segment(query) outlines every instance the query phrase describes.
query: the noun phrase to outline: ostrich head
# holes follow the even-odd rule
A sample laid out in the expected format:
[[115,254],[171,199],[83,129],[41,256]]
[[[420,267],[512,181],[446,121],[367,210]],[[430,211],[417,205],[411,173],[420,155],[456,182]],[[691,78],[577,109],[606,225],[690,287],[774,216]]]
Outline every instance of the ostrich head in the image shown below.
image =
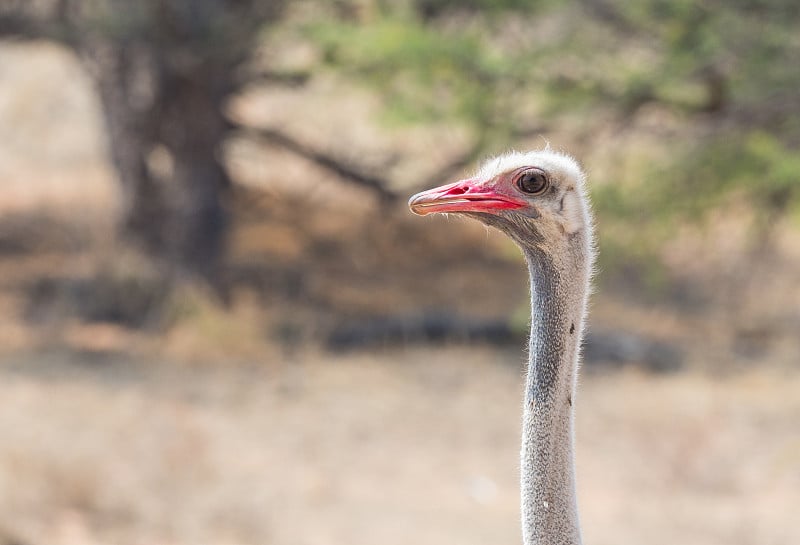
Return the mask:
[[550,150],[525,153],[509,153],[486,162],[474,177],[419,193],[410,199],[409,206],[417,214],[456,213],[465,215],[502,230],[519,245],[526,258],[530,274],[532,315],[528,372],[526,382],[521,456],[522,524],[525,545],[544,544],[581,545],[575,488],[572,437],[572,405],[594,253],[591,215],[584,185],[584,175],[574,159]]
[[502,230],[527,252],[542,253],[555,257],[576,242],[586,244],[591,235],[591,216],[584,193],[584,174],[575,160],[566,155],[548,149],[526,153],[512,152],[487,161],[473,177],[416,194],[409,200],[409,207],[415,214],[424,215],[435,213],[460,213]]

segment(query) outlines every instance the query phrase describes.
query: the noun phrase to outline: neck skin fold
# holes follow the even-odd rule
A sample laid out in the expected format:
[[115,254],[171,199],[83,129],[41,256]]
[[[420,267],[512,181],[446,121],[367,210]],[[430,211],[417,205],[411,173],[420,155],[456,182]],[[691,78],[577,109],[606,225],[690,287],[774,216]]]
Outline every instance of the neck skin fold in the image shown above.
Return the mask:
[[573,439],[573,407],[579,351],[586,308],[588,272],[579,258],[575,263],[556,263],[543,252],[526,252],[531,281],[532,321],[529,348],[530,355],[525,390],[521,456],[521,491],[523,540],[525,545],[579,545],[581,541],[575,487]]

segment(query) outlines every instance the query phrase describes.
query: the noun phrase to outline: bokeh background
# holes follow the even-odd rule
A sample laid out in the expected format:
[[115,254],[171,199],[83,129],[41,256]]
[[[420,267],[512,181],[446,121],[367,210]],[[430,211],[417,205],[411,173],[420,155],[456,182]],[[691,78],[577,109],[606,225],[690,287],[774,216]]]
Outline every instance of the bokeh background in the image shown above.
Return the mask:
[[4,0],[0,6],[0,511],[0,545],[478,544],[519,542],[517,453],[528,302],[526,271],[515,247],[503,237],[465,220],[411,217],[404,204],[410,193],[465,176],[485,157],[507,150],[553,147],[576,155],[589,173],[599,236],[600,259],[577,407],[577,466],[585,541],[592,544],[783,545],[800,541],[800,206],[800,5],[794,0],[495,1],[407,0]]

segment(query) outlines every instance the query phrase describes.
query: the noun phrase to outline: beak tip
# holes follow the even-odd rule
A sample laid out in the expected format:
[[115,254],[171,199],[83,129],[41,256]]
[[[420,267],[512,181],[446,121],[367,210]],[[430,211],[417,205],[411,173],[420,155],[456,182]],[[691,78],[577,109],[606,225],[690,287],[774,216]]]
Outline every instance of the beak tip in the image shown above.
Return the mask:
[[423,208],[419,206],[421,204],[418,202],[422,193],[418,193],[412,196],[411,196],[408,202],[408,207],[412,213],[422,216],[426,214],[422,212]]

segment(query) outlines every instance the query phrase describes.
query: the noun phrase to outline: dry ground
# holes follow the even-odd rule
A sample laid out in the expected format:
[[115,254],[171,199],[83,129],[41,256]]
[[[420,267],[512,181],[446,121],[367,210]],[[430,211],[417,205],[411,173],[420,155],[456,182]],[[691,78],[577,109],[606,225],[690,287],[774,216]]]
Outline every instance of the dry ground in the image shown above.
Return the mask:
[[[2,545],[177,544],[477,544],[518,542],[517,463],[521,373],[518,354],[452,348],[438,351],[416,349],[375,355],[320,357],[231,368],[96,361],[62,355],[7,359],[0,368],[0,532]],[[765,370],[728,377],[687,374],[650,376],[628,371],[602,376],[590,374],[582,379],[577,432],[580,501],[587,543],[599,545],[649,544],[760,545],[798,543],[797,507],[800,503],[800,374]]]

